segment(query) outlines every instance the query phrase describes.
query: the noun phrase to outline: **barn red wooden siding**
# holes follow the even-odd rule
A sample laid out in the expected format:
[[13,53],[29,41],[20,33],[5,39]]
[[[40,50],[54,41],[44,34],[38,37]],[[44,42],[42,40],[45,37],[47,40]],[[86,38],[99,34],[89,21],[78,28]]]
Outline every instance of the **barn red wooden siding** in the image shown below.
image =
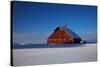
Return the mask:
[[74,36],[70,36],[72,35],[70,34],[63,29],[59,27],[57,27],[53,33],[49,36],[47,40],[47,44],[53,45],[58,44],[60,45],[63,44],[75,43],[78,42],[76,43],[80,42],[81,39],[79,37],[78,39],[73,37]]

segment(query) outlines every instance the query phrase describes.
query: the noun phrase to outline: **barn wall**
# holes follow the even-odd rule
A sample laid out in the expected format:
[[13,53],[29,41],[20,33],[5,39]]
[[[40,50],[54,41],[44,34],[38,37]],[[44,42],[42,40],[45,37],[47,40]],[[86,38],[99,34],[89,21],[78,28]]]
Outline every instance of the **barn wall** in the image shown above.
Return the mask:
[[50,44],[60,44],[73,43],[73,39],[70,35],[65,33],[63,30],[59,29],[53,33],[47,40],[47,43]]

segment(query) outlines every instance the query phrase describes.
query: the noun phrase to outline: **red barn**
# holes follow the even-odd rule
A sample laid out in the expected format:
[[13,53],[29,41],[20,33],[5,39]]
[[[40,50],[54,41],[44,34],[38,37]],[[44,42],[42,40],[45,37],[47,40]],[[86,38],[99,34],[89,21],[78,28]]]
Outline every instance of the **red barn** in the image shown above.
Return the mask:
[[47,40],[47,44],[67,44],[76,43],[80,43],[81,39],[77,34],[70,29],[68,28],[65,27],[67,26],[63,27],[58,26],[54,31],[48,38]]

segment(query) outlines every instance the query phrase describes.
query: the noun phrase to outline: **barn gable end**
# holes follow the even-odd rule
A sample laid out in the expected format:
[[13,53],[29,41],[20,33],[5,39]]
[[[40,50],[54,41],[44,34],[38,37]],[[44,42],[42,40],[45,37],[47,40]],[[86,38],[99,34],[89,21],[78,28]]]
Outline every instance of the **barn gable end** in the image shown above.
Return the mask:
[[47,44],[63,44],[74,43],[78,43],[82,40],[81,39],[78,35],[68,28],[62,27],[57,27],[52,34],[48,37],[47,42]]

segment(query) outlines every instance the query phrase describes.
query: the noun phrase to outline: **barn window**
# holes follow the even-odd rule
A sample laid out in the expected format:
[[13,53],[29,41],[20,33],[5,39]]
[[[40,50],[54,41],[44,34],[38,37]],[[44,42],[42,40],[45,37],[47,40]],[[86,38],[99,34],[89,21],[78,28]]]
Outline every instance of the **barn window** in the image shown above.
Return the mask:
[[72,38],[69,38],[69,40],[72,40]]
[[60,40],[62,39],[57,39]]
[[65,41],[67,39],[62,39]]

